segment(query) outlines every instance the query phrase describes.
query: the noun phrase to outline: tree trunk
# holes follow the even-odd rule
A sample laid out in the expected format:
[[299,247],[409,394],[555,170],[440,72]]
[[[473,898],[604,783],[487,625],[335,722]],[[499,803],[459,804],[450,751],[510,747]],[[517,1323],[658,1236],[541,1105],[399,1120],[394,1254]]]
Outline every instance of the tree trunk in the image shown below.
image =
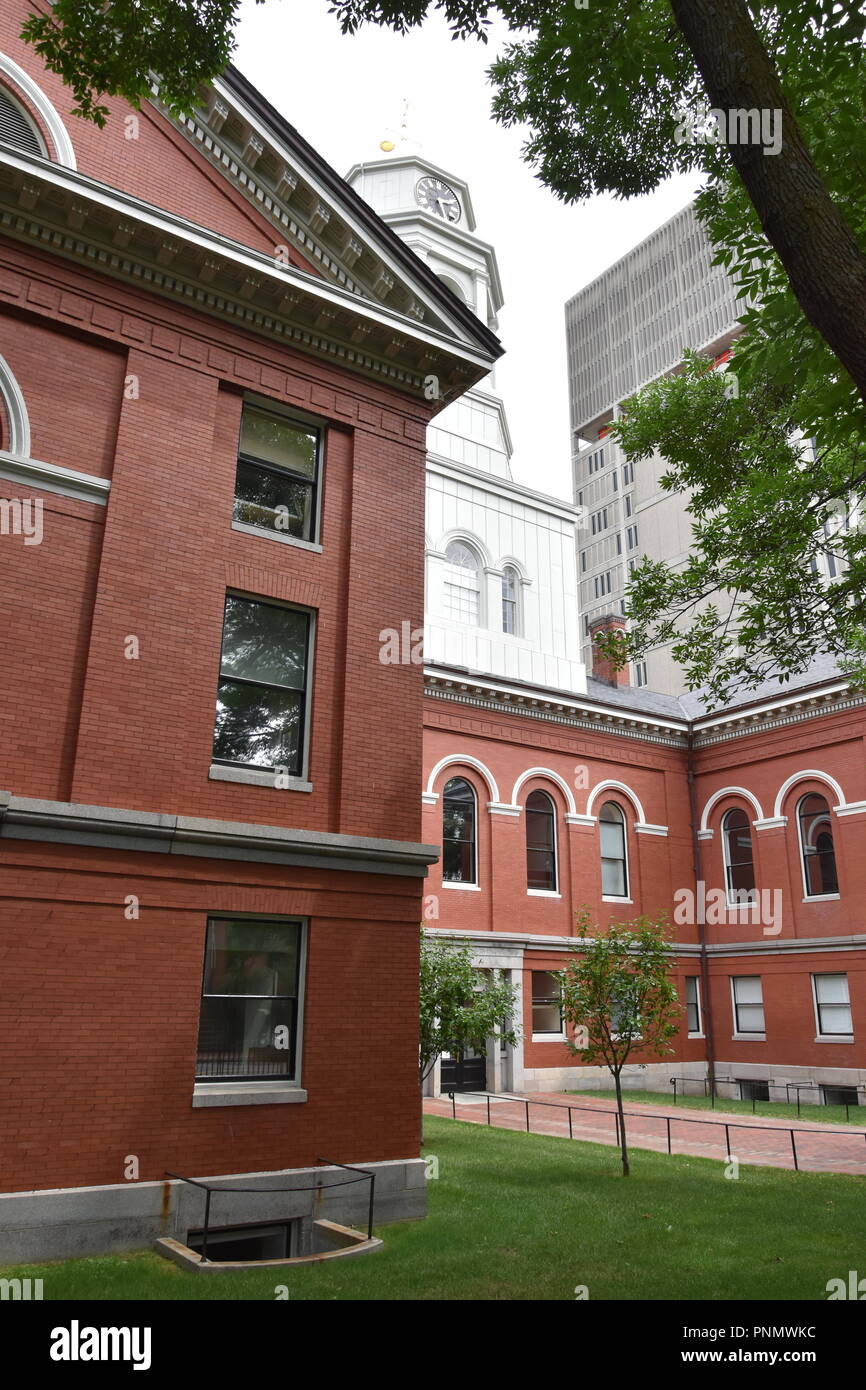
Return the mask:
[[623,1177],[628,1177],[630,1173],[630,1167],[621,1086],[620,1073],[618,1069],[614,1074],[616,1096],[619,1119],[621,1156],[623,1172]]
[[842,363],[866,401],[866,259],[845,219],[831,198],[808,151],[785,96],[777,72],[753,24],[745,0],[670,0],[672,11],[702,76],[711,107],[726,113],[734,110],[776,113],[776,130],[781,119],[781,150],[768,155],[761,143],[728,144],[730,157],[745,186],[767,237],[779,256],[803,312]]

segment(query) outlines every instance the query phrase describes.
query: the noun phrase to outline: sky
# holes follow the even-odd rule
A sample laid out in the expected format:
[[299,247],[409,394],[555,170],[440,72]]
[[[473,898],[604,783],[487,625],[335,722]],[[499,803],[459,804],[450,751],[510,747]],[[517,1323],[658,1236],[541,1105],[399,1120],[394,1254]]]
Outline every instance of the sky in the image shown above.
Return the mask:
[[419,153],[469,184],[479,236],[495,247],[505,300],[497,331],[506,351],[496,368],[496,389],[504,399],[514,447],[512,470],[516,481],[570,501],[570,449],[564,318],[564,302],[688,203],[697,189],[691,176],[672,179],[650,195],[625,202],[605,196],[567,207],[542,185],[520,155],[526,132],[497,125],[490,114],[492,90],[485,71],[509,38],[504,24],[494,24],[490,43],[451,40],[446,24],[435,15],[406,37],[368,25],[355,36],[343,36],[326,0],[243,0],[234,63],[342,176],[355,162],[383,157],[379,141],[399,135],[407,103],[406,133]]

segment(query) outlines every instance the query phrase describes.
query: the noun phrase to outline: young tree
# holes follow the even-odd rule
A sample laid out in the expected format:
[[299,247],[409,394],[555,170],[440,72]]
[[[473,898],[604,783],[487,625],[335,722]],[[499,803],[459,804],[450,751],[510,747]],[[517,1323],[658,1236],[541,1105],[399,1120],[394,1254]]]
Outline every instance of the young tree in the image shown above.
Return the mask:
[[517,1031],[511,1020],[516,1006],[516,988],[501,979],[494,978],[485,985],[480,977],[480,971],[473,965],[469,947],[426,936],[421,932],[419,1078],[422,1085],[442,1053],[484,1052],[489,1038],[498,1030],[505,1042],[512,1045],[517,1041]]
[[664,921],[653,921],[642,915],[627,923],[612,922],[605,931],[593,927],[585,909],[576,915],[576,935],[585,939],[585,944],[573,948],[573,958],[558,976],[561,983],[564,1016],[573,1027],[576,1040],[568,1042],[569,1049],[589,1064],[603,1062],[613,1075],[618,1109],[623,1176],[629,1176],[630,1168],[621,1086],[621,1072],[633,1051],[659,1056],[673,1052],[668,1042],[677,1032],[684,1012],[669,974],[670,965]]

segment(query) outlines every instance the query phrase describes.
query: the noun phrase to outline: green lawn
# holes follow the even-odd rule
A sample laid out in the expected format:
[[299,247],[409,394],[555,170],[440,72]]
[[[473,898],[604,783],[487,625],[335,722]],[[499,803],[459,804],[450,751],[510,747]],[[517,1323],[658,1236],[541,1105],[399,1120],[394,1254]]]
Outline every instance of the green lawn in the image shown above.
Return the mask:
[[[831,1124],[846,1124],[845,1106],[829,1106],[801,1103],[800,1119]],[[672,1087],[667,1093],[624,1088],[623,1097],[625,1107],[637,1103],[670,1106],[674,1104]],[[797,1118],[797,1103],[759,1102],[754,1105],[754,1115],[778,1118]],[[715,1111],[752,1115],[752,1102],[715,1097]],[[697,1095],[684,1097],[681,1093],[676,1102],[677,1108],[712,1110],[712,1101],[707,1097]],[[615,1089],[609,1088],[591,1091],[571,1091],[566,1094],[579,1095],[590,1105],[593,1097],[615,1100]],[[866,1130],[866,1106],[851,1106],[848,1123],[857,1128]]]
[[739,1180],[725,1180],[723,1162],[633,1151],[633,1176],[623,1180],[613,1148],[426,1117],[427,1153],[438,1156],[440,1179],[429,1182],[429,1219],[379,1228],[386,1245],[381,1254],[275,1272],[191,1275],[151,1252],[24,1267],[0,1273],[43,1278],[45,1299],[219,1299],[242,1300],[273,1299],[276,1284],[288,1284],[291,1300],[573,1300],[576,1286],[587,1285],[591,1300],[826,1299],[826,1282],[861,1266],[866,1224],[863,1178],[741,1166]]

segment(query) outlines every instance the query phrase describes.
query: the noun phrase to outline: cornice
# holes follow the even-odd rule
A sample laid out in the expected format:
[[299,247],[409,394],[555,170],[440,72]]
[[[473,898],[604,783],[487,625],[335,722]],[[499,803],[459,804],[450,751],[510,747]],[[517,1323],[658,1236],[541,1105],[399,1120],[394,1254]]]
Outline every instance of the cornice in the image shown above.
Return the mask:
[[650,717],[561,696],[549,691],[528,689],[524,692],[486,679],[476,680],[468,672],[465,677],[445,674],[432,668],[425,670],[425,694],[432,698],[459,703],[483,710],[507,713],[595,733],[610,734],[679,749],[685,749],[687,734],[685,725],[679,727],[671,721],[655,721]]
[[432,373],[439,377],[439,408],[487,374],[493,360],[477,349],[311,274],[298,269],[63,167],[7,149],[0,153],[0,228],[11,236],[120,279],[141,285],[212,315],[239,323],[259,334],[287,342],[317,356],[342,362],[348,369],[372,376],[424,399],[424,378]]
[[[481,673],[452,671],[434,666],[425,668],[425,695],[490,711],[503,712],[556,724],[685,749],[690,730],[698,723],[657,716],[650,713],[607,704],[541,687],[520,687]],[[776,703],[766,710],[744,708],[739,714],[722,716],[723,727],[693,734],[693,747],[697,750],[753,734],[769,732],[804,720],[866,707],[866,696],[852,693],[846,685],[833,681],[829,690],[818,688],[807,696],[793,697],[782,708]]]

